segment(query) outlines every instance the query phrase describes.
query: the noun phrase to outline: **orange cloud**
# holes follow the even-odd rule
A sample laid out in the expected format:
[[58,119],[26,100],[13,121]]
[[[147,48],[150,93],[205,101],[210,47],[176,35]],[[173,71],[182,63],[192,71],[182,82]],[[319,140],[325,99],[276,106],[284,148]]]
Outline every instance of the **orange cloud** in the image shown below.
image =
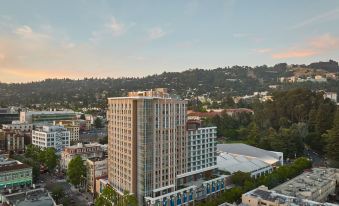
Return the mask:
[[53,73],[53,76],[51,76],[51,72],[49,71],[39,69],[39,70],[35,69],[21,68],[1,68],[0,71],[0,83],[1,81],[10,82],[20,82],[27,81],[27,79],[34,81],[42,80],[48,78],[79,78],[79,72],[73,71],[71,71],[61,70],[56,73]]
[[328,52],[339,49],[339,37],[333,36],[330,34],[324,34],[324,35],[310,39],[306,42],[305,42],[303,46],[297,47],[292,48],[294,49],[289,49],[283,52],[276,53],[272,54],[272,58],[276,59],[297,58],[301,58],[308,57]]
[[326,34],[319,37],[315,38],[310,41],[310,45],[316,48],[325,50],[329,50],[339,48],[339,38],[337,37],[335,37],[329,34]]
[[317,52],[312,50],[290,50],[285,52],[272,54],[272,58],[277,59],[294,58],[300,58],[313,56],[317,54]]

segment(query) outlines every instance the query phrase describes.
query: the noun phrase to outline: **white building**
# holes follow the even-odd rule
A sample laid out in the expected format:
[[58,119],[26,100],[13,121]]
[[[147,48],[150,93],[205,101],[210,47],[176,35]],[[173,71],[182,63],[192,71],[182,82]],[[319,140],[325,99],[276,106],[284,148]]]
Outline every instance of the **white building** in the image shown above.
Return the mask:
[[327,80],[327,79],[320,75],[316,75],[314,78],[315,81],[318,82],[326,82]]
[[189,147],[189,163],[188,172],[195,172],[193,171],[201,172],[205,170],[216,169],[216,146],[215,141],[217,133],[217,127],[202,127],[195,129],[188,129]]
[[337,103],[337,93],[335,92],[325,92],[324,94],[324,98],[328,98],[334,102]]
[[57,151],[61,151],[62,149],[63,148],[70,145],[70,132],[66,130],[63,126],[44,126],[42,127],[32,131],[32,144],[43,148],[47,148],[52,147],[56,149]]

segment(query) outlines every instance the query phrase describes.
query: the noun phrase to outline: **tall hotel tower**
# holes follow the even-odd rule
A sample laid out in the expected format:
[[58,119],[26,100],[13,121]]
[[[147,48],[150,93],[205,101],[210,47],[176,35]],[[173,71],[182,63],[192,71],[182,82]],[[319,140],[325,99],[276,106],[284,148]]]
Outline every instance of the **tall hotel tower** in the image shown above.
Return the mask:
[[[186,109],[187,101],[169,96],[166,89],[156,89],[156,90],[137,92],[130,92],[127,97],[108,98],[108,110],[107,114],[108,122],[108,176],[109,184],[119,192],[128,191],[136,195],[139,205],[168,205],[175,202],[178,206],[180,195],[180,205],[186,197],[186,203],[193,199],[193,186],[182,186],[188,181],[187,176],[194,174],[190,162],[190,144],[188,132],[186,126]],[[210,169],[214,169],[216,163],[214,141],[210,149],[211,154],[205,156],[211,159],[210,163],[203,163]],[[206,131],[211,131],[211,139],[215,139],[216,129],[217,128],[213,127]],[[178,184],[181,183],[180,188],[187,188],[178,192],[178,198],[171,200],[171,198],[179,189]],[[200,166],[199,169],[207,169]]]

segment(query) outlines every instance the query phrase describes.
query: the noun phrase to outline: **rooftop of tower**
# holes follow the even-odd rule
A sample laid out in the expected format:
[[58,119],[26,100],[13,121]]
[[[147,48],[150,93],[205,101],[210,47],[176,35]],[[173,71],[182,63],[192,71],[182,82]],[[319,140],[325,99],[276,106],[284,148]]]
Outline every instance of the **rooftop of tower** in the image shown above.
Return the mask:
[[148,91],[142,91],[132,92],[128,92],[128,97],[156,97],[165,98],[169,98],[169,94],[167,88],[156,88],[156,89]]
[[170,95],[167,88],[155,88],[157,89],[146,91],[138,91],[128,92],[128,95],[125,97],[112,97],[107,99],[124,99],[129,98],[133,99],[137,98],[144,99],[152,99],[156,98],[173,99],[181,99],[176,95]]

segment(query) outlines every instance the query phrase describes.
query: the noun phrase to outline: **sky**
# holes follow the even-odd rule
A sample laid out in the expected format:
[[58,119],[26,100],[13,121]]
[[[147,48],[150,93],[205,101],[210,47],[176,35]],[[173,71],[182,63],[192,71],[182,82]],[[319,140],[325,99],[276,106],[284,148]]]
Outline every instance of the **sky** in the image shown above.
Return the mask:
[[125,0],[121,1],[109,0],[9,0],[0,0],[0,82],[26,82],[42,80],[48,78],[69,78],[76,79],[88,77],[139,77],[173,71],[182,71],[193,68],[212,69],[219,67],[238,65],[273,65],[280,62],[306,64],[319,61],[339,60],[339,0],[255,0],[200,0],[149,0]]

